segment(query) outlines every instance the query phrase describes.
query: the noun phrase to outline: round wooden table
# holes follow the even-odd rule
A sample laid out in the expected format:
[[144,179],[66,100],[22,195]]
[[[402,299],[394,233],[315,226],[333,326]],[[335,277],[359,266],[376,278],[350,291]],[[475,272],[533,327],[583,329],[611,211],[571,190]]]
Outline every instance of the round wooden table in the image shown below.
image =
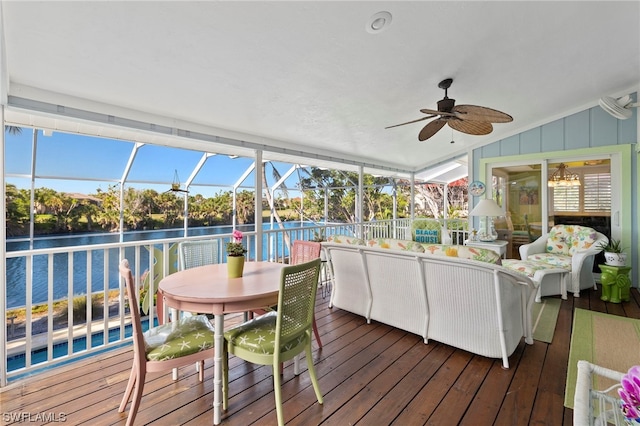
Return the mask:
[[214,368],[214,424],[219,424],[221,420],[222,402],[222,352],[224,321],[224,313],[244,312],[277,304],[282,270],[286,265],[278,263],[264,262],[246,262],[244,268],[243,278],[227,278],[227,264],[206,265],[177,272],[162,279],[159,284],[158,291],[167,307],[180,311],[210,313],[214,314],[214,339],[215,343]]

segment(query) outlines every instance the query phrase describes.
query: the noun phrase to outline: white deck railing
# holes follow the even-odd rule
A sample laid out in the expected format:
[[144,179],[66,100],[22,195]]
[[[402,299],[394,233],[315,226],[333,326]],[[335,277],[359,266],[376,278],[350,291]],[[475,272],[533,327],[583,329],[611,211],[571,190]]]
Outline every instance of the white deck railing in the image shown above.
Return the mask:
[[[5,337],[0,343],[5,354],[0,372],[0,385],[5,386],[9,381],[28,373],[123,345],[130,341],[129,316],[118,272],[118,262],[124,258],[129,259],[136,282],[140,288],[145,283],[157,285],[161,278],[178,270],[177,246],[180,241],[206,238],[202,236],[176,238],[15,251],[7,252],[7,259],[19,259],[25,279],[25,303],[17,309],[24,312],[24,333],[15,331],[15,319],[8,315]],[[245,242],[251,260],[286,261],[291,243],[295,240],[313,240],[319,233],[327,237],[333,235],[351,235],[366,238],[388,238],[411,239],[410,219],[400,219],[356,224],[340,224],[268,230],[263,231],[263,249],[260,255],[255,254],[256,232],[244,232]],[[38,262],[39,270],[47,270],[47,301],[33,303],[34,263]],[[218,239],[222,263],[226,258],[224,247],[231,237],[230,233],[205,237]],[[55,305],[69,300],[66,316],[61,318],[55,310]],[[95,320],[92,308],[93,301],[102,306],[101,318]],[[84,310],[84,319],[74,319],[74,303]],[[58,293],[62,282],[65,296],[54,298],[54,284]],[[46,327],[36,327],[36,314],[40,323],[46,321]],[[154,312],[151,308],[148,320],[154,321]],[[7,284],[13,279],[7,272]],[[83,288],[78,292],[78,279]],[[57,328],[58,321],[65,324]],[[106,293],[104,283],[108,283]],[[45,315],[35,313],[45,311]]]

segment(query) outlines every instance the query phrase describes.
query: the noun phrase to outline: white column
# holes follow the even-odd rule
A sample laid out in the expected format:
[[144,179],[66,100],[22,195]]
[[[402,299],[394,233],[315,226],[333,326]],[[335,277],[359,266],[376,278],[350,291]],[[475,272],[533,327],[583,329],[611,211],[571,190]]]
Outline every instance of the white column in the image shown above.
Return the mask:
[[[3,126],[2,136],[0,136],[0,166],[1,184],[0,195],[1,199],[0,204],[0,234],[3,242],[0,246],[0,257],[4,263],[6,260],[6,195],[5,169],[5,159],[4,104],[0,106],[0,120]],[[2,360],[0,366],[0,387],[5,387],[7,384],[7,374],[6,376],[7,366],[6,327],[4,324],[0,329],[0,356]],[[0,318],[6,318],[6,273],[0,273]]]
[[264,165],[262,161],[262,150],[256,150],[255,169],[255,229],[256,233],[255,248],[255,261],[262,261],[262,254],[263,250],[262,245],[263,236],[262,217],[262,174]]

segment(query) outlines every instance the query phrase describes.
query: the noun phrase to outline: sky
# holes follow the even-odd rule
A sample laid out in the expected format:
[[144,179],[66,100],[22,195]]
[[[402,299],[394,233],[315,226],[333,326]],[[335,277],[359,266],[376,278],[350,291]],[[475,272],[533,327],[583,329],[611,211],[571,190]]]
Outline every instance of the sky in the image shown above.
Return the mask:
[[[49,136],[44,136],[41,130],[36,131],[36,187],[50,188],[59,192],[93,194],[99,189],[106,190],[121,180],[135,146],[133,142],[57,132]],[[166,191],[177,176],[183,188],[204,154],[197,151],[147,144],[138,150],[126,180],[135,188],[150,188],[160,192]],[[225,155],[214,155],[208,158],[190,187],[190,195],[200,194],[206,197],[211,197],[222,191],[229,191],[255,159],[240,157],[233,159]],[[34,143],[34,131],[30,128],[23,128],[21,135],[11,135],[5,131],[5,172],[7,183],[15,184],[18,188],[25,189],[30,188],[31,161]],[[285,183],[292,197],[298,196],[292,190],[298,184],[298,172],[294,172]],[[293,165],[285,163],[273,163],[281,174],[285,174]],[[255,184],[253,171],[241,185],[251,190]],[[269,168],[266,176],[270,186],[275,182]],[[299,172],[302,177],[306,177],[305,172]]]

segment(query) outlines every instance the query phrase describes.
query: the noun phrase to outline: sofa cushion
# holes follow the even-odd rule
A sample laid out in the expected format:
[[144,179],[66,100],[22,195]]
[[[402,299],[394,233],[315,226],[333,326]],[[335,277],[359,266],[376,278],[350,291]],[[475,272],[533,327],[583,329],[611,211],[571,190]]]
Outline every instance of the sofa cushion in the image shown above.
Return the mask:
[[516,259],[506,259],[502,261],[502,265],[506,268],[522,274],[527,276],[533,278],[536,272],[540,270],[555,269],[553,265],[540,262],[529,261]]
[[327,238],[328,242],[344,244],[357,245],[365,245],[365,241],[362,239],[350,236],[340,235],[332,235]]
[[423,244],[425,251],[425,253],[438,256],[442,256],[455,257],[479,261],[501,265],[501,258],[499,254],[489,249],[455,245],[431,244]]
[[528,261],[541,262],[545,264],[560,268],[566,269],[571,272],[572,266],[572,256],[552,253],[539,253],[531,255],[527,258]]
[[357,238],[340,235],[328,237],[328,242],[356,245],[365,245],[369,247],[412,252],[423,253],[440,256],[456,257],[501,265],[501,256],[492,250],[488,249],[456,245],[440,244],[429,244],[412,241],[384,238],[369,239],[366,242]]
[[578,251],[591,248],[597,239],[596,231],[592,228],[575,225],[555,225],[550,231],[547,237],[546,252],[552,254],[567,255],[571,256]]
[[375,247],[388,249],[392,249],[404,251],[409,251],[422,253],[425,251],[423,246],[419,243],[412,241],[401,240],[384,238],[378,238],[376,239],[371,239],[366,242],[366,245],[370,247]]

